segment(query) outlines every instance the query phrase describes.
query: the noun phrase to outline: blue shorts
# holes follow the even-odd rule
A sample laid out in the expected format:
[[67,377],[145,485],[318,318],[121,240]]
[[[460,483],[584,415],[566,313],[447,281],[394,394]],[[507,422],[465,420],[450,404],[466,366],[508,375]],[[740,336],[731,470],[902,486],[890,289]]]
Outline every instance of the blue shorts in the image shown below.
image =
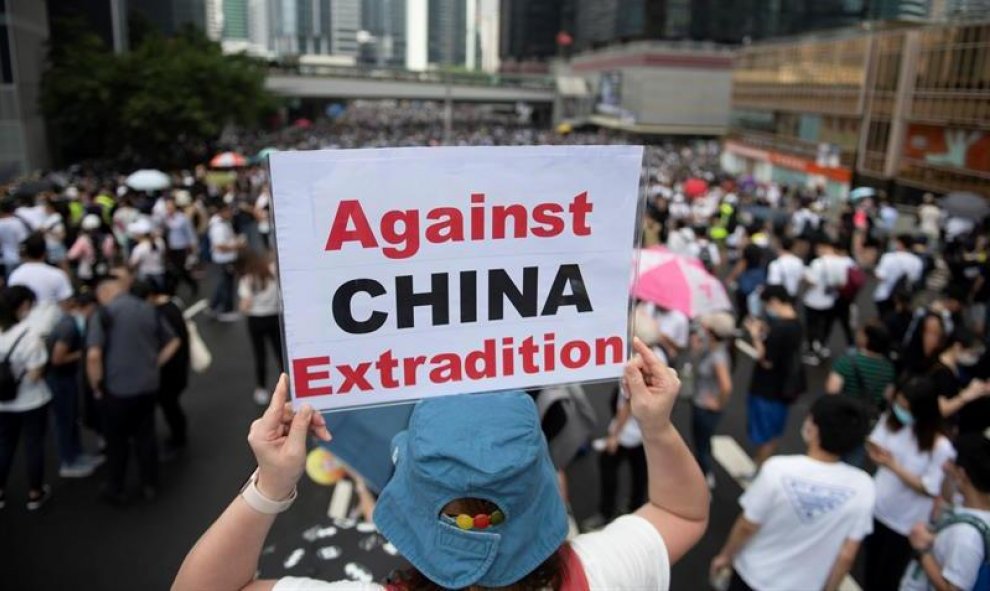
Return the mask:
[[750,441],[756,445],[761,445],[767,442],[781,437],[785,429],[788,416],[789,407],[786,403],[766,398],[750,393],[747,398],[747,434]]

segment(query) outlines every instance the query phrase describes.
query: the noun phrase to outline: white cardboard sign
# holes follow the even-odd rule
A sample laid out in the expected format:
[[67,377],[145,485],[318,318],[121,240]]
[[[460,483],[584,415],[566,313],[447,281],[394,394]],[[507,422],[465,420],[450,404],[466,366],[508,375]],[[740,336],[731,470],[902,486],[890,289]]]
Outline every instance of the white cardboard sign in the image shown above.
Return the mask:
[[305,402],[322,411],[385,404],[451,394],[519,388],[618,377],[625,359],[632,246],[636,227],[642,148],[631,146],[460,147],[279,152],[269,156],[283,309],[286,361],[295,405]]

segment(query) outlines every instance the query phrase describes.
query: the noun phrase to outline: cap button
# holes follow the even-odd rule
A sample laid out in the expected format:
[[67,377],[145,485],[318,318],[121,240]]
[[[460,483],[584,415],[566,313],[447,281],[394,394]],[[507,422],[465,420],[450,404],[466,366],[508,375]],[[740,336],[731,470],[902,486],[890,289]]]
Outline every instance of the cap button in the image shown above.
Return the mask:
[[456,518],[456,523],[459,528],[465,530],[471,530],[474,526],[474,520],[471,516],[464,514],[459,514]]
[[474,528],[479,529],[485,529],[489,527],[490,523],[490,519],[489,515],[485,514],[478,514],[473,518],[473,522]]

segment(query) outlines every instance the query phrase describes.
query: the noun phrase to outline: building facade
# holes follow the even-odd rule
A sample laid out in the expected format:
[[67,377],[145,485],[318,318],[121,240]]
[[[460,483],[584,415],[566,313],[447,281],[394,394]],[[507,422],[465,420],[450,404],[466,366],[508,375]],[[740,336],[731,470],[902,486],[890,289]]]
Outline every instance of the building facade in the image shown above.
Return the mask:
[[753,174],[758,180],[824,187],[831,196],[842,196],[854,185],[865,184],[883,189],[900,201],[915,201],[923,192],[973,191],[990,195],[990,22],[965,22],[940,25],[891,27],[883,30],[845,32],[829,38],[801,39],[782,43],[760,44],[741,50],[733,75],[731,121],[722,164],[732,172]]

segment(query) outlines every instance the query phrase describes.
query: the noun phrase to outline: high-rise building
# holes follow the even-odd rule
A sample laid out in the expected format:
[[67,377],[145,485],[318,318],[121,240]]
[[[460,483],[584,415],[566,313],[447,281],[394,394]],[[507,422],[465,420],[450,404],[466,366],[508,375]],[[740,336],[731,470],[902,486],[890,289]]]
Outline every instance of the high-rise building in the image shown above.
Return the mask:
[[131,15],[139,15],[158,30],[167,35],[173,35],[187,25],[206,31],[207,13],[206,0],[128,0],[128,8]]
[[49,35],[49,17],[45,2],[0,2],[0,182],[5,182],[21,174],[49,166],[44,120],[39,107],[40,84],[46,56],[46,45]]
[[481,50],[481,38],[480,19],[483,12],[480,0],[406,0],[406,68],[413,70],[421,70],[431,67],[462,67],[475,70],[484,60]]
[[563,16],[563,3],[558,0],[501,0],[499,18],[501,23],[500,32],[500,54],[503,59],[518,60],[548,58],[554,56],[557,52],[556,36],[562,30]]
[[334,0],[321,3],[321,8],[329,8],[327,18],[321,19],[321,32],[329,33],[330,45],[328,53],[336,55],[357,56],[359,52],[358,34],[362,29],[362,5],[361,0]]
[[380,65],[402,66],[405,62],[406,42],[406,0],[362,0],[361,28],[372,36],[369,42],[371,46],[369,53],[372,61]]
[[205,18],[205,31],[208,38],[214,41],[220,41],[223,35],[223,0],[205,0],[206,15]]
[[223,21],[222,36],[224,40],[247,40],[249,27],[248,24],[248,0],[223,0],[222,8],[223,12]]

